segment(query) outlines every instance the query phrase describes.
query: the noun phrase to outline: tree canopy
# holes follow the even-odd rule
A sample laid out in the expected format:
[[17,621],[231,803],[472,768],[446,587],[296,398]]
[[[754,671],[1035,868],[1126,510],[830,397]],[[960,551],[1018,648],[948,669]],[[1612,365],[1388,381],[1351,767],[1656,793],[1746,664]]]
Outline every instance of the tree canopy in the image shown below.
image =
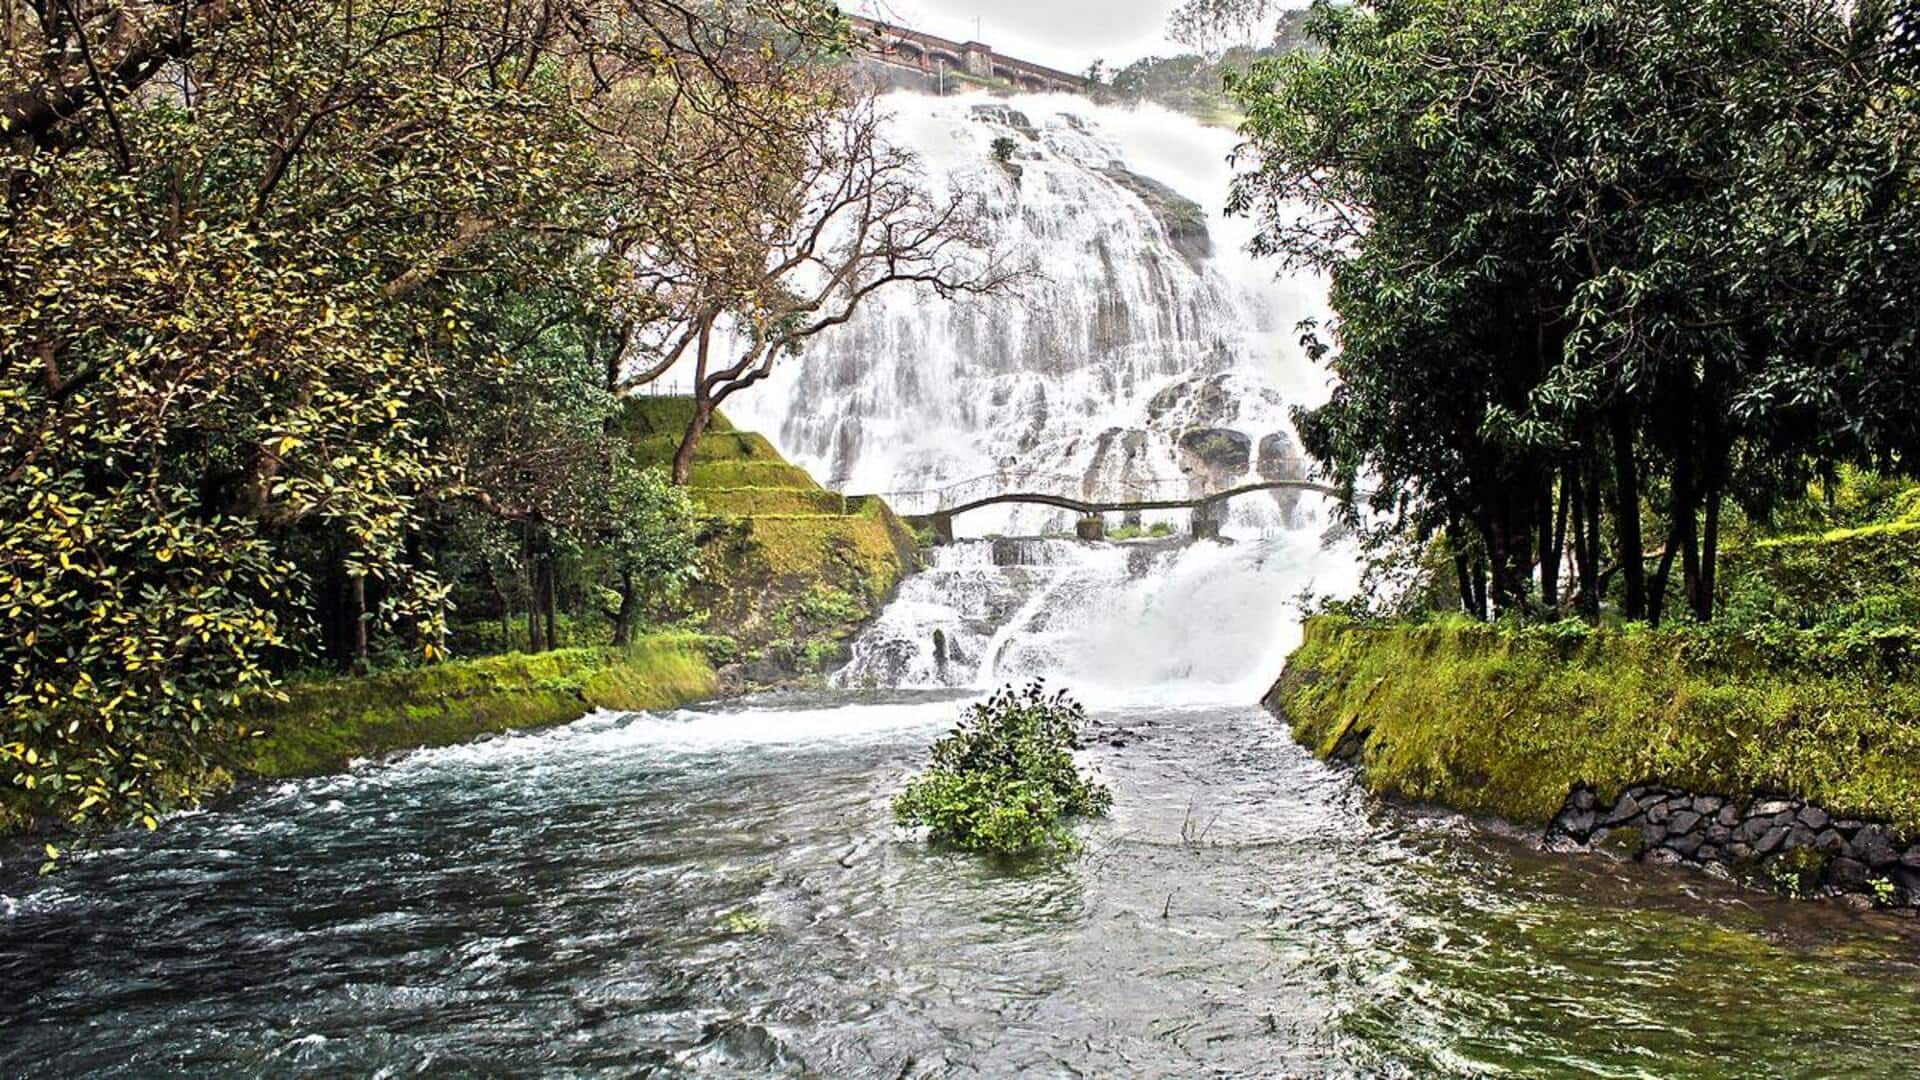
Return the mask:
[[1357,7],[1317,4],[1306,29],[1323,47],[1263,62],[1235,81],[1252,169],[1235,189],[1232,208],[1260,220],[1257,251],[1329,273],[1335,321],[1310,333],[1339,378],[1330,404],[1297,417],[1308,449],[1332,475],[1415,536],[1444,535],[1466,608],[1477,613],[1599,611],[1610,596],[1627,618],[1662,618],[1676,561],[1681,603],[1698,618],[1710,618],[1723,505],[1764,517],[1779,498],[1847,462],[1906,472],[1916,468],[1916,308],[1919,103],[1891,4],[1834,5],[1793,0],[1387,0]]

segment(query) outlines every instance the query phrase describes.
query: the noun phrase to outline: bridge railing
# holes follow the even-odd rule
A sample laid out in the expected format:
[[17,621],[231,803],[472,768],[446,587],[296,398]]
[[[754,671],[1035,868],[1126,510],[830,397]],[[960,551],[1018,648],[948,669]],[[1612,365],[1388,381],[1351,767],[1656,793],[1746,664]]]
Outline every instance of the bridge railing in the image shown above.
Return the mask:
[[[1085,476],[1036,469],[1006,469],[935,487],[882,493],[882,497],[897,513],[920,516],[944,513],[987,500],[1017,495],[1036,496],[1103,505],[1161,502],[1187,502],[1207,499],[1260,480],[1251,477],[1224,484],[1208,484],[1197,478],[1109,479],[1091,480]],[[1303,462],[1297,475],[1306,476]]]

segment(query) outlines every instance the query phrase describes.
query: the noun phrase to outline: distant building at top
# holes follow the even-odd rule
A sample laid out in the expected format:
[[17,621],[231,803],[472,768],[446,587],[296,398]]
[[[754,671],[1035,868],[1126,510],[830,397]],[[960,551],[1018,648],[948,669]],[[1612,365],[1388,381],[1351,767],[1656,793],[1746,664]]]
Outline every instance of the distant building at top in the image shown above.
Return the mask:
[[992,46],[976,41],[960,42],[865,17],[848,16],[855,30],[858,52],[871,68],[897,85],[945,93],[974,88],[1003,89],[1027,92],[1084,93],[1090,84],[1085,77],[996,53]]

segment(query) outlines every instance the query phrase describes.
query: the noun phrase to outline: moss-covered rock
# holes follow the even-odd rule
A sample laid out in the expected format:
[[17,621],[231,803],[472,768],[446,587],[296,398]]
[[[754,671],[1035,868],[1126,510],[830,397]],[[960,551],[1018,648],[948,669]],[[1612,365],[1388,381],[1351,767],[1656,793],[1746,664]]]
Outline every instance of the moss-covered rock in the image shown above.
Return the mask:
[[1206,211],[1202,206],[1161,182],[1128,170],[1116,164],[1104,170],[1107,176],[1139,198],[1161,223],[1173,247],[1195,266],[1212,256],[1213,248]]
[[1698,630],[1592,629],[1579,624],[1515,630],[1458,621],[1380,627],[1324,617],[1308,620],[1304,640],[1267,699],[1301,741],[1326,757],[1342,749],[1356,752],[1369,788],[1544,827],[1577,784],[1590,785],[1608,802],[1632,784],[1649,783],[1729,796],[1787,792],[1838,813],[1886,821],[1909,833],[1920,830],[1920,679],[1920,631],[1890,632],[1858,641],[1831,641],[1811,631],[1756,637]]

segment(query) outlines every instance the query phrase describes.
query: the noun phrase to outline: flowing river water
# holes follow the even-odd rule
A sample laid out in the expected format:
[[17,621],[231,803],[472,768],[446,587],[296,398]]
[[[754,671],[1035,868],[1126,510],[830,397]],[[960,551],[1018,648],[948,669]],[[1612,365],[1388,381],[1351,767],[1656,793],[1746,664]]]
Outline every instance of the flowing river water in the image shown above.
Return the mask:
[[594,715],[566,728],[416,754],[344,776],[285,785],[234,807],[117,838],[51,880],[0,883],[0,1075],[1115,1075],[1903,1076],[1920,1072],[1920,948],[1907,922],[1761,897],[1703,877],[1532,850],[1447,814],[1381,805],[1290,742],[1273,717],[1248,706],[1187,706],[1098,711],[1084,759],[1116,792],[1112,817],[1084,826],[1085,854],[1063,862],[1012,866],[930,849],[890,824],[888,801],[962,703],[950,695],[836,692],[657,715]]

